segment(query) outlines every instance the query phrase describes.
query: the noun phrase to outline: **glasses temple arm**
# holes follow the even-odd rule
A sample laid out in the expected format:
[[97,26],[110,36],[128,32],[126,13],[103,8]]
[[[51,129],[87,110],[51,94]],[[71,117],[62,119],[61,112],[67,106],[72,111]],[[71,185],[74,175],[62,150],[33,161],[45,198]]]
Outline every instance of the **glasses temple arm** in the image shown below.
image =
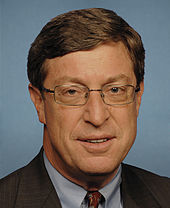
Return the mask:
[[51,90],[44,87],[43,86],[41,90],[46,92],[49,93],[54,93],[54,90]]

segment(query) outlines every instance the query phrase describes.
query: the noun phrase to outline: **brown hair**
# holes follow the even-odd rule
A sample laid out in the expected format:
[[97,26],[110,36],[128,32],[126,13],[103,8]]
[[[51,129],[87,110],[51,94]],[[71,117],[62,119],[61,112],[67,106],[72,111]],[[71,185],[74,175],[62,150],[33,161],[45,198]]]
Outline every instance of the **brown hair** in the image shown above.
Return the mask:
[[145,53],[141,39],[140,35],[124,20],[113,11],[100,8],[93,8],[91,9],[85,9],[72,11],[58,16],[54,18],[49,22],[45,25],[35,40],[32,44],[29,51],[27,67],[28,71],[28,77],[30,81],[33,85],[41,90],[44,81],[47,73],[44,66],[45,59],[50,59],[62,56],[71,52],[83,50],[88,50],[93,48],[102,43],[109,41],[122,41],[128,50],[129,54],[134,66],[134,71],[137,81],[138,86],[142,80],[143,82],[144,74],[144,65]]

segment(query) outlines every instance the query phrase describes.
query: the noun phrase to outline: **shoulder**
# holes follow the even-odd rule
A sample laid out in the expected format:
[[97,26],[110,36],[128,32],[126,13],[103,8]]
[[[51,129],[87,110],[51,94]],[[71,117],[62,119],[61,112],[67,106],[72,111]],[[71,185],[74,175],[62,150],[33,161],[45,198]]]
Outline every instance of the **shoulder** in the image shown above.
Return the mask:
[[123,164],[122,167],[124,173],[127,174],[134,175],[141,179],[143,182],[147,183],[151,183],[161,185],[163,185],[165,182],[166,186],[169,186],[170,189],[170,178],[169,178],[165,176],[161,176],[151,172],[143,169],[141,168],[126,164]]
[[[143,197],[145,197],[149,195],[153,197],[159,204],[163,205],[165,205],[161,207],[167,207],[167,204],[170,204],[170,194],[169,196],[170,190],[170,178],[161,176],[140,168],[125,164],[122,164],[122,178],[124,185],[127,188],[125,189],[134,193],[132,194],[137,194],[134,192],[138,192],[141,196],[143,193]],[[134,190],[136,191],[131,191]]]
[[0,202],[1,206],[6,208],[11,207],[15,204],[20,191],[23,190],[23,186],[26,185],[25,187],[29,188],[29,186],[37,180],[40,171],[41,172],[42,172],[41,163],[42,159],[42,154],[41,152],[27,165],[19,169],[5,177],[1,179],[0,180]]
[[[23,168],[21,169],[20,169],[14,172],[0,180],[0,202],[2,207],[8,207],[7,205],[7,201],[10,204],[15,204],[16,197],[19,184],[19,183],[22,173]],[[10,208],[10,205],[9,206]]]
[[39,169],[37,168],[41,162],[42,158],[41,160],[42,154],[40,150],[40,153],[29,163],[25,166],[13,172],[5,177],[1,179],[0,180],[0,188],[2,188],[4,184],[5,186],[8,185],[9,187],[16,188],[17,188],[17,184],[21,181],[19,180],[26,175],[31,175],[31,173],[36,171]]

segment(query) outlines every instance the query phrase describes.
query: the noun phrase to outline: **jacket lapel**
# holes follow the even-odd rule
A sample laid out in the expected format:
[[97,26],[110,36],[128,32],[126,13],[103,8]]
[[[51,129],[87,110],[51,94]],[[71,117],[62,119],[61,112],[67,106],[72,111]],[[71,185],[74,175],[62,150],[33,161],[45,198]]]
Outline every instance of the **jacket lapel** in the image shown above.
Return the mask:
[[135,172],[130,169],[127,165],[123,164],[122,165],[122,185],[121,190],[122,188],[123,207],[126,208],[150,208],[152,207],[157,208],[161,208],[161,207],[155,198],[149,190],[146,184],[135,174]]
[[49,195],[45,201],[42,207],[43,208],[62,208],[59,200],[58,196],[56,196],[56,192],[54,188],[53,190]]

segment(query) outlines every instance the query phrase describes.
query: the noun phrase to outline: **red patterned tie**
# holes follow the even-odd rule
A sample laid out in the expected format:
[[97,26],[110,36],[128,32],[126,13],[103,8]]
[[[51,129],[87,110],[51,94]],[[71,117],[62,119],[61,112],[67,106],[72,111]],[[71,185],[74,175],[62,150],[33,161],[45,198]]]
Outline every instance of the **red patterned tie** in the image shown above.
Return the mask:
[[101,198],[101,194],[97,191],[95,192],[89,192],[87,193],[88,201],[88,208],[98,208],[99,203]]

